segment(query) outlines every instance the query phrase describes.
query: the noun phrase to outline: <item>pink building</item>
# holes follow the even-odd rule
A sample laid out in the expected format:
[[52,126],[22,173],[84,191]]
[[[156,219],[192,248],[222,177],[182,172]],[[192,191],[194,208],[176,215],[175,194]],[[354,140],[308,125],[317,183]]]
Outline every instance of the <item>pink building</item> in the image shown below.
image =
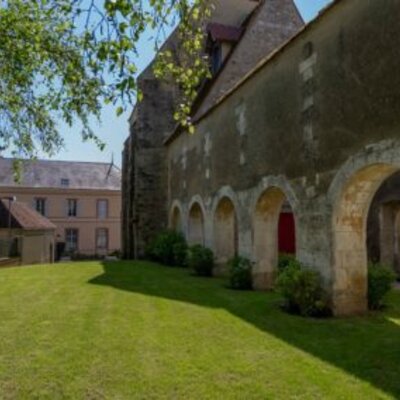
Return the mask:
[[0,158],[0,198],[15,197],[17,201],[28,205],[51,221],[56,227],[56,249],[64,249],[63,254],[107,255],[120,249],[121,178],[120,169],[113,164],[103,163],[37,160],[33,161],[24,161],[21,182],[15,182],[13,172],[13,160],[9,158]]

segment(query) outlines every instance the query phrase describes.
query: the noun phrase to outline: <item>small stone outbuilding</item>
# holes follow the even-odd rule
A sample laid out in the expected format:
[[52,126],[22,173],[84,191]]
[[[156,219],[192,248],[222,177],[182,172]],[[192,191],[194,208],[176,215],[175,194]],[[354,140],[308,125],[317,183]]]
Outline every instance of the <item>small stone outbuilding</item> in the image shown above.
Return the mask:
[[16,201],[2,199],[0,202],[0,238],[2,258],[18,258],[20,265],[43,263],[52,263],[54,260],[54,247],[56,226],[43,216],[24,203]]

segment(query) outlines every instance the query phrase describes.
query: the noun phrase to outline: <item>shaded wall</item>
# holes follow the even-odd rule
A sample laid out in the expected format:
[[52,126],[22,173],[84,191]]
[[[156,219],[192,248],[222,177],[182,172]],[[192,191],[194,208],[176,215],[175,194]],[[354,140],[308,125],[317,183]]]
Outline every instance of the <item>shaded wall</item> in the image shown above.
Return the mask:
[[369,213],[368,220],[368,256],[371,261],[376,262],[380,262],[394,268],[396,272],[400,275],[400,226],[399,222],[400,210],[400,173],[396,173],[385,181],[374,197]]
[[[169,195],[168,204],[178,200],[185,210],[194,197],[202,199],[206,210],[205,225],[205,243],[214,249],[216,241],[213,236],[214,202],[224,192],[230,192],[237,209],[239,253],[259,262],[254,249],[255,206],[263,192],[272,187],[278,188],[293,208],[296,220],[296,250],[298,258],[306,265],[319,271],[327,288],[331,291],[337,314],[362,312],[366,306],[366,217],[373,194],[387,177],[399,168],[400,124],[398,118],[400,107],[398,63],[400,52],[398,44],[400,3],[396,1],[375,2],[360,0],[341,0],[279,52],[214,109],[199,119],[195,135],[182,134],[168,144]],[[271,285],[272,269],[277,252],[276,241],[269,238],[270,254],[258,268],[261,286]],[[277,218],[275,210],[267,222],[264,232],[277,236]]]

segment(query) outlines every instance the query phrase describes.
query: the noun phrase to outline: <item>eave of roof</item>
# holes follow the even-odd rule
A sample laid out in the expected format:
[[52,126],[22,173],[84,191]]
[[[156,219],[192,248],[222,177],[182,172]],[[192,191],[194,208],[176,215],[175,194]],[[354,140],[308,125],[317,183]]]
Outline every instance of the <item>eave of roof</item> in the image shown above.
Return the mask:
[[29,230],[55,230],[56,226],[49,220],[27,205],[23,203],[16,201],[11,201],[9,202],[3,199],[2,198],[1,202],[7,213],[11,214],[14,224],[16,223],[20,229]]
[[[339,3],[344,0],[332,0],[332,2],[322,9],[315,18],[308,23],[293,36],[274,51],[264,58],[249,72],[230,89],[226,92],[209,108],[192,122],[196,125],[203,119],[210,114],[224,102],[228,98],[242,86],[252,77],[257,73],[266,65],[273,60],[279,55],[291,44],[304,34],[306,32],[320,22],[324,16],[325,16]],[[185,129],[180,125],[177,125],[175,129],[170,136],[167,137],[164,141],[164,145],[168,145],[178,137]]]

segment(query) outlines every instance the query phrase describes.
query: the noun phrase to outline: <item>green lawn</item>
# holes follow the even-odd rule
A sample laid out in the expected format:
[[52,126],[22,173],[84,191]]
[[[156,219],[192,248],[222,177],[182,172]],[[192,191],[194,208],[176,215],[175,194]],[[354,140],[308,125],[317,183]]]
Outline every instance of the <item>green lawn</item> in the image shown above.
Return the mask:
[[357,399],[400,398],[400,291],[391,293],[386,313],[351,319],[310,320],[287,315],[279,310],[279,296],[269,293],[235,292],[225,288],[223,280],[191,277],[187,271],[143,263],[111,263],[91,262],[48,266],[0,269],[0,399],[284,399]]

